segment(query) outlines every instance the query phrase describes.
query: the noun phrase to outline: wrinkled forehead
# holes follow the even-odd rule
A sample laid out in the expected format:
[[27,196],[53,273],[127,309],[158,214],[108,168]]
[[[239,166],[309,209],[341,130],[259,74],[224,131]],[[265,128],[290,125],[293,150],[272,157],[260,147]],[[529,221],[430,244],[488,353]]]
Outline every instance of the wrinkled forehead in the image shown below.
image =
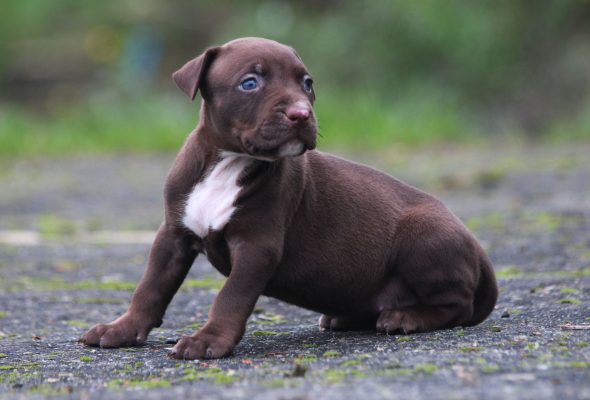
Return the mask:
[[257,73],[263,75],[278,75],[293,74],[298,76],[308,73],[302,61],[291,47],[279,43],[274,41],[263,39],[239,39],[228,43],[221,47],[218,55],[211,65],[209,73],[209,79],[218,80],[237,79],[247,73]]

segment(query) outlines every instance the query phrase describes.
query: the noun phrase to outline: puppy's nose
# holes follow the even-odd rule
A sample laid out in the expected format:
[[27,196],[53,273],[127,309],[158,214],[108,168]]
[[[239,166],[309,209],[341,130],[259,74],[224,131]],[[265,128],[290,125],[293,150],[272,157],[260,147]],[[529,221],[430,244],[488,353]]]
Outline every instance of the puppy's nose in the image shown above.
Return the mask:
[[293,122],[303,122],[309,119],[311,114],[311,110],[309,106],[302,102],[298,102],[290,106],[286,109],[285,113],[289,120]]

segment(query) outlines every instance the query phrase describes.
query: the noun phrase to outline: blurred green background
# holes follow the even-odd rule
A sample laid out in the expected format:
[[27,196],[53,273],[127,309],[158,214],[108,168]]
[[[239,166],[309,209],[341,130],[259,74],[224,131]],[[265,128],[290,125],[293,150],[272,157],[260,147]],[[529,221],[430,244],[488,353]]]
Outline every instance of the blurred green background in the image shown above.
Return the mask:
[[314,76],[318,97],[316,106],[322,134],[320,146],[373,150],[389,146],[515,139],[541,141],[590,139],[590,0],[501,0],[335,1],[272,1],[106,0],[93,2],[73,0],[3,0],[0,19],[0,156],[59,155],[68,152],[175,151],[196,123],[199,102],[191,103],[171,82],[171,73],[206,47],[242,36],[264,36],[295,46]]

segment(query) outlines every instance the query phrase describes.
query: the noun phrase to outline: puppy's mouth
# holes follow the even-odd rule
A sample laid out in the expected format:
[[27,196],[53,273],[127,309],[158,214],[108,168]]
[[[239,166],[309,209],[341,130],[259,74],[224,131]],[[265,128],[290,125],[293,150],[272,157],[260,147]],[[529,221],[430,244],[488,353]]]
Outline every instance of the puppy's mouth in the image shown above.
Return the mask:
[[308,150],[313,150],[316,146],[317,129],[314,118],[301,124],[289,124],[279,120],[274,119],[271,121],[265,122],[258,128],[248,134],[242,136],[242,147],[244,151],[252,157],[267,160],[276,160],[282,158],[300,156]]

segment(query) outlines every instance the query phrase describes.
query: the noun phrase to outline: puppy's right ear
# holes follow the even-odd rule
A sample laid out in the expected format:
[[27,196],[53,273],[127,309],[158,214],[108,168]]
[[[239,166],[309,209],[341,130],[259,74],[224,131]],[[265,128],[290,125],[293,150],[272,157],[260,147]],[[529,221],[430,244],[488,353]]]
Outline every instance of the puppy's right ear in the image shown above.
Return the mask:
[[208,49],[203,53],[194,59],[188,62],[177,71],[173,73],[172,77],[177,86],[182,90],[193,100],[195,97],[199,88],[203,83],[206,72],[211,63],[219,51],[219,47],[213,47]]

